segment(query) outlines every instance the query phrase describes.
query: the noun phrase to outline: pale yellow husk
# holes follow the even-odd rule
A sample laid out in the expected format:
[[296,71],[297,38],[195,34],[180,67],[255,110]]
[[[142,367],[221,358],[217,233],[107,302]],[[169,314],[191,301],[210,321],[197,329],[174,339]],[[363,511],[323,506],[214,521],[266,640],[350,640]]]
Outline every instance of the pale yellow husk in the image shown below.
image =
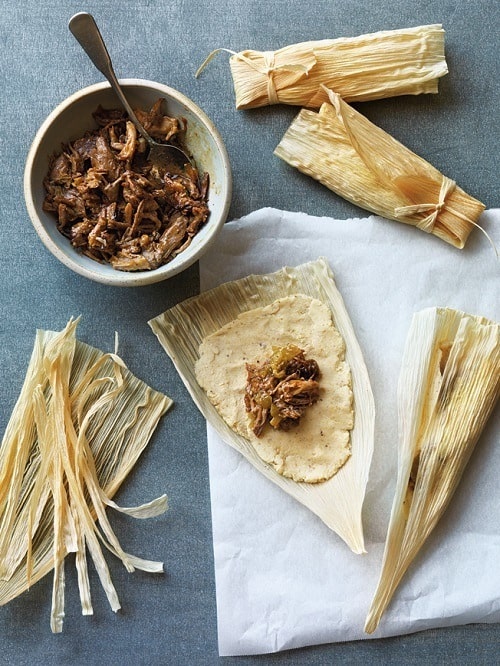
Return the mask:
[[444,31],[441,25],[426,25],[412,28],[382,31],[355,37],[310,41],[287,46],[274,51],[245,50],[238,53],[231,52],[230,65],[238,109],[248,109],[278,103],[317,108],[327,99],[321,84],[333,89],[348,101],[363,101],[408,94],[433,93],[438,92],[438,79],[448,72],[444,50]]
[[[355,553],[365,553],[361,513],[373,450],[374,418],[374,403],[366,366],[343,300],[335,285],[332,273],[325,260],[320,259],[294,268],[285,268],[275,273],[264,275],[254,275],[232,282],[226,283],[182,303],[151,320],[149,324],[174,364],[199,409],[225,442],[237,450],[261,473],[312,511],[343,539]],[[199,357],[199,346],[205,338],[235,319],[243,312],[268,305],[276,300],[294,294],[302,294],[320,300],[330,309],[334,323],[344,340],[346,347],[345,358],[351,369],[355,419],[351,435],[352,455],[343,467],[329,480],[319,484],[299,483],[283,476],[262,460],[249,440],[239,435],[227,425],[196,380],[195,365]]]
[[171,405],[170,399],[152,389],[132,375],[117,355],[104,353],[76,340],[77,321],[71,320],[62,332],[37,331],[34,348],[21,392],[6,429],[0,450],[0,604],[4,604],[19,595],[54,568],[51,627],[54,632],[62,631],[64,612],[64,559],[69,552],[74,552],[83,614],[92,614],[86,555],[88,549],[113,610],[120,609],[120,604],[102,552],[102,544],[119,558],[130,572],[136,568],[159,573],[163,565],[124,553],[105,514],[106,505],[141,519],[156,515],[167,509],[167,498],[163,496],[139,507],[121,508],[111,500],[147,444],[161,417]]
[[371,633],[375,630],[401,579],[441,517],[451,499],[483,428],[500,394],[500,325],[481,317],[471,316],[457,310],[432,308],[415,314],[407,337],[398,389],[399,437],[398,476],[379,582],[366,620],[365,631]]
[[322,105],[319,112],[302,110],[292,123],[275,150],[276,155],[292,166],[314,178],[339,195],[358,206],[388,219],[415,226],[438,237],[456,247],[463,248],[485,206],[467,193],[425,160],[414,153],[351,107],[337,94],[328,89],[329,102]]

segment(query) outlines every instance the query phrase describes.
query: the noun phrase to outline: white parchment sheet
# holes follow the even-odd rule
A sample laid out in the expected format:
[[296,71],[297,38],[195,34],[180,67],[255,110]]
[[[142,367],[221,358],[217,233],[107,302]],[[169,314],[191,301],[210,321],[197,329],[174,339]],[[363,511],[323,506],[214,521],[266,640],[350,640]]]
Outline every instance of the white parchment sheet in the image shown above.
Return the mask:
[[[374,455],[363,513],[367,555],[356,555],[314,515],[267,480],[208,427],[208,440],[220,655],[237,655],[265,653],[313,644],[368,638],[362,629],[378,579],[396,476],[397,446],[397,382],[404,343],[413,312],[432,306],[452,307],[500,321],[500,263],[487,239],[476,229],[462,252],[415,228],[377,218],[337,220],[265,208],[226,225],[213,248],[200,263],[202,290],[254,273],[267,273],[323,257],[328,260],[356,331],[370,375],[377,410]],[[381,637],[458,624],[500,621],[500,410],[497,406],[470,462],[449,509],[404,578],[373,637]],[[485,211],[479,221],[500,249],[500,209]]]

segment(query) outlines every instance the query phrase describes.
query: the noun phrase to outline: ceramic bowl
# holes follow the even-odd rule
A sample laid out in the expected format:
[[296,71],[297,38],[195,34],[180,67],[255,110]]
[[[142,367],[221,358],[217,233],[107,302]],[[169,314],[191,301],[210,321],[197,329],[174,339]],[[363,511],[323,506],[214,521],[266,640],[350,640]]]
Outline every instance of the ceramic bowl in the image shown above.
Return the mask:
[[38,130],[27,157],[24,178],[24,193],[29,216],[41,240],[54,256],[75,272],[97,282],[118,286],[142,286],[165,280],[181,272],[196,262],[215,240],[226,219],[230,204],[232,185],[230,166],[225,146],[215,126],[203,111],[189,99],[178,91],[159,83],[136,79],[119,80],[133,108],[150,108],[159,97],[164,98],[163,110],[167,115],[185,118],[187,122],[186,149],[193,157],[200,172],[208,172],[210,180],[208,205],[210,210],[209,219],[195,236],[189,246],[168,263],[152,271],[128,272],[115,270],[108,264],[102,264],[78,252],[57,229],[55,217],[50,213],[44,211],[42,206],[45,195],[43,181],[47,173],[50,158],[61,150],[61,146],[82,136],[86,131],[96,128],[92,114],[100,104],[103,108],[119,108],[120,104],[111,88],[107,82],[92,85],[73,94],[56,107]]

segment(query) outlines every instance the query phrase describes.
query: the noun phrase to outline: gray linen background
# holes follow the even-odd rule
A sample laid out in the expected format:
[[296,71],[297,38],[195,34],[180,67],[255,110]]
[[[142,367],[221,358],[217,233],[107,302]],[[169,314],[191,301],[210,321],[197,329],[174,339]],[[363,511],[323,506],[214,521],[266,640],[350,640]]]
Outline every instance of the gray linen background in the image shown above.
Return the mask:
[[498,664],[499,627],[481,625],[429,632],[394,639],[313,647],[272,656],[233,659],[217,657],[215,602],[205,424],[145,321],[198,291],[197,266],[166,283],[126,291],[95,284],[70,272],[45,250],[31,226],[24,205],[22,183],[25,156],[35,132],[48,113],[71,92],[102,79],[68,31],[67,23],[73,12],[92,11],[108,43],[118,76],[154,79],[179,89],[201,106],[216,123],[226,144],[233,167],[234,191],[230,220],[264,206],[337,217],[365,214],[271,155],[297,109],[278,107],[236,113],[227,56],[222,53],[196,81],[193,74],[208,53],[216,47],[274,49],[295,42],[440,22],[447,30],[446,51],[450,74],[441,81],[439,95],[391,99],[357,106],[361,112],[432,163],[491,208],[498,207],[499,70],[498,65],[499,14],[496,1],[419,0],[317,0],[308,4],[297,0],[173,1],[141,0],[132,2],[47,0],[2,0],[0,18],[0,74],[1,80],[0,189],[0,433],[4,430],[24,377],[36,328],[61,329],[71,316],[83,315],[78,334],[85,341],[104,350],[113,349],[115,329],[120,335],[120,352],[132,371],[155,388],[169,394],[176,403],[117,498],[123,504],[141,503],[167,491],[172,506],[165,516],[142,522],[114,514],[111,519],[126,551],[165,562],[165,575],[129,574],[109,556],[108,562],[124,609],[117,616],[111,612],[93,570],[91,576],[95,616],[80,616],[76,579],[69,557],[65,627],[62,636],[52,636],[49,627],[51,580],[49,576],[0,611],[0,664],[280,664],[397,664]]

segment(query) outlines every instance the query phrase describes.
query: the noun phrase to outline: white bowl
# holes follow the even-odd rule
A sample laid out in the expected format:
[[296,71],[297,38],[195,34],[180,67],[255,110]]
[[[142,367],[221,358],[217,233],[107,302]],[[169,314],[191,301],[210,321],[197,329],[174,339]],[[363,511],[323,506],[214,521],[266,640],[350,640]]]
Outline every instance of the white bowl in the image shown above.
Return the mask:
[[55,217],[43,210],[42,206],[45,195],[43,181],[47,173],[51,156],[61,151],[61,145],[79,138],[88,130],[96,128],[92,114],[100,104],[105,108],[120,108],[120,103],[107,82],[92,85],[73,94],[55,108],[39,129],[28,153],[24,177],[24,195],[30,218],[39,236],[45,245],[61,262],[74,271],[94,281],[117,286],[140,286],[154,283],[174,276],[196,262],[213,242],[226,219],[230,205],[232,186],[231,172],[226,149],[218,132],[206,114],[184,95],[160,83],[137,79],[119,80],[133,108],[150,108],[159,97],[165,98],[163,110],[172,117],[182,117],[187,120],[186,147],[193,157],[200,172],[208,172],[210,179],[208,204],[210,212],[209,219],[192,240],[191,244],[170,262],[152,271],[129,272],[117,271],[107,264],[102,264],[79,253],[57,229]]

